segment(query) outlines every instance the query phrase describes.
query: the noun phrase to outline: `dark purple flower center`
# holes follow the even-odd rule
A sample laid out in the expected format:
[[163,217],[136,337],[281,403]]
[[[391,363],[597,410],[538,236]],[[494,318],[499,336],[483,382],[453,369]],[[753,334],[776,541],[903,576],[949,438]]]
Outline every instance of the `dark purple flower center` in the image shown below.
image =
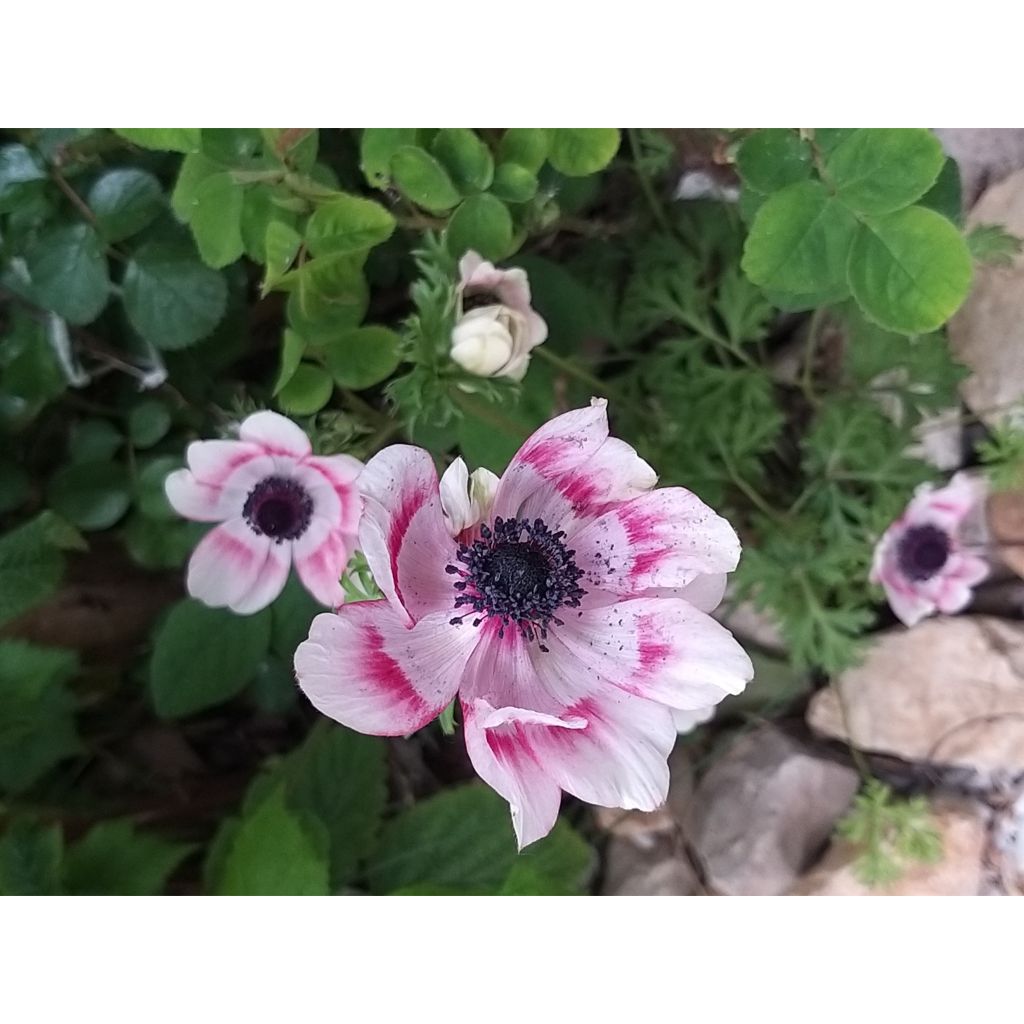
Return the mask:
[[505,628],[515,623],[526,640],[546,639],[550,624],[564,625],[556,614],[561,607],[578,607],[585,592],[577,583],[583,574],[574,561],[575,551],[566,549],[563,531],[553,532],[540,520],[496,518],[493,527],[481,526],[479,539],[470,544],[461,544],[455,559],[462,565],[447,565],[446,572],[461,577],[453,584],[457,594],[455,608],[467,608],[466,612],[451,619],[456,626],[472,613],[477,613],[472,625],[477,626],[485,619],[492,616],[501,620],[498,637],[503,637]]
[[501,304],[501,300],[496,294],[483,290],[467,290],[463,297],[462,307],[463,314],[475,309]]
[[945,565],[951,550],[950,538],[947,532],[932,524],[924,524],[908,528],[898,542],[897,551],[897,559],[900,570],[909,579],[916,582],[922,582],[931,578]]
[[258,534],[269,536],[279,543],[286,540],[292,541],[301,537],[308,527],[313,513],[313,500],[304,488],[294,480],[278,476],[273,476],[260,480],[248,495],[242,513],[249,526]]

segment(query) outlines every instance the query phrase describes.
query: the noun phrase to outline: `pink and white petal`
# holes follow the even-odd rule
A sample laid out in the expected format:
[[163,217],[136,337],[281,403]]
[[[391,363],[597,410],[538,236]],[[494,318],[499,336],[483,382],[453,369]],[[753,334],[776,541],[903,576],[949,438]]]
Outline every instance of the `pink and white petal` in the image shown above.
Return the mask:
[[305,587],[317,600],[329,607],[334,608],[344,603],[344,592],[339,581],[353,549],[347,545],[344,535],[337,531],[329,520],[314,515],[305,533],[292,546],[292,556],[297,574]]
[[956,532],[961,525],[977,508],[984,499],[986,492],[986,485],[982,477],[960,472],[956,474],[945,487],[936,489],[926,484],[919,488],[904,514],[903,520],[909,523],[932,523],[950,532]]
[[335,491],[341,503],[340,527],[344,532],[353,533],[357,530],[362,505],[356,481],[363,468],[363,464],[358,460],[348,455],[341,454],[332,456],[312,456],[303,460],[302,465],[309,467],[324,477]]
[[287,543],[271,543],[268,548],[265,560],[252,586],[247,593],[229,605],[232,611],[241,615],[251,614],[261,610],[273,602],[280,594],[286,584],[291,564],[291,545]]
[[260,445],[269,455],[288,456],[301,459],[311,453],[312,448],[308,437],[296,423],[279,414],[268,410],[252,414],[243,421],[239,429],[239,435],[242,441]]
[[286,474],[300,484],[313,500],[313,514],[328,521],[334,529],[351,529],[352,524],[344,522],[342,498],[332,485],[319,471],[305,463],[292,462]]
[[702,574],[730,572],[737,566],[740,552],[739,539],[730,524],[684,488],[663,488],[624,503],[601,516],[570,539],[577,566],[585,572],[581,584],[585,589],[599,588],[624,596],[637,595],[652,587],[683,587]]
[[514,830],[520,850],[547,835],[555,825],[560,807],[561,789],[545,772],[538,761],[525,731],[525,726],[511,718],[487,728],[482,724],[494,714],[495,709],[483,698],[461,702],[466,748],[474,768],[483,781],[509,802]]
[[212,487],[245,495],[260,480],[277,472],[277,462],[259,446],[237,441],[212,440],[191,442],[186,449],[186,461],[197,481]]
[[598,450],[608,437],[607,404],[605,399],[593,399],[589,407],[568,412],[548,422],[530,436],[512,459],[501,479],[495,498],[493,513],[496,517],[511,518],[518,516],[526,501],[541,488],[552,484],[581,466]]
[[255,586],[266,562],[271,541],[268,537],[255,534],[242,517],[235,517],[214,528],[199,543],[191,556],[187,573],[187,588],[190,595],[213,607],[230,607],[242,600]]
[[727,577],[725,573],[705,574],[698,576],[690,583],[682,587],[662,588],[651,588],[636,596],[645,597],[657,597],[680,598],[686,601],[702,612],[710,613],[719,606],[725,594],[727,583]]
[[474,525],[474,514],[469,492],[469,471],[464,461],[460,456],[452,462],[441,476],[439,486],[440,499],[446,524],[451,535],[455,537],[470,525]]
[[529,346],[531,349],[543,343],[548,338],[548,326],[545,320],[537,313],[531,309],[526,314],[530,329],[530,342]]
[[359,485],[365,504],[359,530],[360,545],[378,586],[408,624],[432,612],[444,609],[453,614],[455,591],[444,567],[454,562],[457,545],[445,526],[436,471],[430,455],[422,449],[404,445],[394,445],[383,450],[369,461],[359,479]]
[[601,677],[630,693],[680,709],[692,710],[716,704],[726,695],[740,693],[753,676],[753,667],[746,653],[725,627],[684,600],[668,598],[634,598],[603,607],[583,608],[579,614],[568,617],[553,639],[565,645],[579,661],[584,672],[594,677]]
[[296,651],[294,665],[300,688],[319,711],[346,726],[373,735],[407,735],[433,720],[455,696],[465,667],[480,634],[473,630],[461,630],[448,624],[447,612],[426,616],[410,629],[386,600],[350,604],[314,618],[309,637]]
[[883,571],[878,580],[885,592],[887,601],[894,614],[908,627],[912,627],[926,617],[935,613],[936,609],[935,602],[918,591],[910,583],[894,572]]
[[468,250],[459,261],[460,285],[469,286],[474,282],[474,276],[481,267],[490,268],[483,273],[493,272],[493,265],[484,261],[480,254],[473,250]]
[[190,470],[182,469],[169,473],[164,482],[164,490],[170,504],[177,513],[187,519],[202,522],[218,522],[240,513],[241,506],[227,498],[223,489],[199,482]]
[[963,610],[972,600],[974,586],[988,575],[989,565],[978,556],[955,551],[941,573],[933,582],[934,586],[930,593],[938,610],[944,614],[955,614]]
[[563,529],[570,538],[585,524],[613,508],[616,504],[638,497],[652,490],[657,484],[657,475],[651,466],[637,455],[635,449],[619,439],[608,437],[589,459],[538,491],[525,502],[521,513],[524,518],[540,518],[553,530]]
[[679,734],[686,734],[691,732],[699,726],[711,720],[715,712],[715,705],[706,708],[689,711],[672,709],[671,714],[674,727]]

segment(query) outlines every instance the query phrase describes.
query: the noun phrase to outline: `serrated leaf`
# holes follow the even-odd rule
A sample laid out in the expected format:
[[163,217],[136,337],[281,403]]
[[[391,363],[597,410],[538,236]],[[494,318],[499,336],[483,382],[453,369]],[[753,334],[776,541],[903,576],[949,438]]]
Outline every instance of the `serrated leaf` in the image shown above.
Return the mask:
[[449,251],[453,256],[460,257],[469,250],[475,250],[488,259],[494,261],[500,260],[509,255],[513,248],[513,223],[508,208],[495,196],[487,194],[469,196],[458,208],[451,217],[446,234],[446,240]]
[[184,223],[188,223],[194,210],[200,185],[208,178],[225,170],[224,166],[197,152],[188,154],[182,161],[171,197],[171,207],[178,219]]
[[296,331],[285,329],[282,339],[279,370],[273,391],[274,396],[278,395],[293,377],[299,366],[307,347],[306,341]]
[[306,239],[309,250],[314,256],[344,253],[356,253],[380,244],[392,235],[396,222],[389,211],[375,201],[358,196],[342,194],[318,206],[309,219],[306,230]]
[[302,237],[294,227],[282,220],[271,220],[266,228],[263,252],[265,264],[265,273],[262,289],[264,294],[270,291],[290,269],[302,244]]
[[148,149],[173,151],[188,154],[199,150],[201,142],[201,129],[195,128],[115,128],[115,133],[138,146]]
[[359,734],[332,723],[321,722],[302,746],[287,759],[284,772],[288,806],[316,816],[326,829],[330,840],[330,868],[331,886],[334,891],[354,880],[361,864],[374,847],[387,799],[386,747],[380,739]]
[[189,222],[200,256],[207,266],[219,269],[231,264],[243,254],[244,248],[241,231],[241,220],[244,197],[244,188],[236,183],[229,172],[219,172],[204,178],[196,188],[190,211]]
[[483,191],[490,186],[494,173],[494,161],[489,149],[473,130],[465,128],[442,128],[431,142],[431,151],[446,169],[457,188],[466,195]]
[[87,224],[52,227],[43,232],[26,253],[25,262],[31,282],[31,294],[38,303],[75,325],[84,325],[95,319],[106,305],[110,291],[108,268],[102,241],[94,228]]
[[152,242],[140,248],[127,265],[123,283],[123,300],[129,321],[142,337],[157,347],[170,350],[188,347],[211,333],[223,317],[227,304],[227,283],[220,273],[204,265],[186,249],[174,243]]
[[745,183],[762,194],[767,194],[811,177],[811,153],[809,147],[793,129],[769,128],[755,131],[744,140],[737,153],[736,160],[739,171]]
[[106,895],[147,896],[160,894],[164,889],[167,879],[192,848],[185,844],[169,842],[153,834],[137,830],[129,820],[103,822],[93,827],[87,835],[69,848],[64,859],[65,891],[71,895]]
[[855,299],[868,316],[883,327],[908,334],[924,333],[937,329],[953,315],[967,296],[972,276],[970,253],[961,235],[949,221],[934,211],[915,206],[862,223],[849,254],[849,280]]
[[193,599],[185,599],[174,606],[156,633],[149,671],[150,689],[156,713],[163,718],[180,718],[223,702],[240,693],[252,678],[268,651],[270,635],[270,614],[268,610],[251,615],[236,615],[227,610],[210,608]]
[[967,236],[966,241],[972,257],[976,262],[994,266],[1012,266],[1015,258],[1021,253],[1024,240],[1006,231],[1003,226],[996,224],[977,224]]
[[936,181],[945,159],[938,139],[926,129],[912,128],[863,128],[854,132],[837,145],[828,158],[826,165],[827,175],[842,200],[852,208],[866,214],[883,215],[904,208],[924,195]]
[[0,623],[6,622],[39,603],[55,592],[63,572],[64,560],[51,535],[52,513],[46,512],[0,537]]
[[557,128],[549,130],[550,148],[548,159],[556,170],[570,177],[575,177],[593,174],[605,168],[616,154],[620,144],[620,133],[618,128]]
[[446,171],[436,159],[420,147],[407,145],[396,150],[391,158],[390,171],[396,187],[409,199],[417,205],[431,212],[442,213],[456,206],[462,198]]
[[753,282],[765,288],[799,295],[825,291],[842,295],[846,289],[846,270],[849,253],[858,226],[852,211],[828,194],[822,183],[809,181],[790,185],[771,195],[757,212],[745,245],[742,263],[743,270]]
[[19,195],[22,191],[21,186],[34,182],[46,181],[46,173],[43,164],[33,152],[23,145],[14,144],[0,147],[0,211],[12,210],[17,204]]
[[154,175],[137,168],[122,168],[107,171],[96,180],[87,195],[87,203],[96,218],[99,228],[108,241],[117,242],[136,234],[155,220],[164,208],[164,198],[161,185]]

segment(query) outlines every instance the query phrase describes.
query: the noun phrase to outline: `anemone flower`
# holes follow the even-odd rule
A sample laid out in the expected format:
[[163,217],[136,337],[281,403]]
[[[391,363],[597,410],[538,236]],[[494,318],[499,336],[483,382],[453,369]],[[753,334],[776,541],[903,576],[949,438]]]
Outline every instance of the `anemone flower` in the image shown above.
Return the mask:
[[899,619],[910,627],[933,613],[953,614],[963,609],[971,599],[973,587],[989,573],[987,560],[965,549],[965,533],[984,499],[985,485],[980,479],[959,472],[944,488],[936,489],[927,483],[919,487],[903,514],[888,527],[876,545],[870,579],[884,588],[890,606]]
[[354,482],[363,465],[349,455],[313,456],[309,438],[295,423],[272,411],[252,414],[240,424],[238,440],[197,441],[187,447],[187,468],[169,474],[164,487],[172,507],[183,517],[202,522],[221,523],[204,537],[191,556],[187,576],[188,593],[212,607],[227,607],[240,614],[251,614],[265,607],[281,593],[293,564],[302,583],[318,601],[333,608],[345,600],[339,580],[354,547],[361,502]]
[[385,599],[347,605],[316,618],[294,661],[300,687],[319,711],[356,730],[377,735],[406,735],[431,721],[458,695],[468,753],[478,775],[509,802],[520,848],[546,835],[555,823],[563,790],[595,805],[652,810],[665,800],[669,781],[667,759],[677,735],[671,709],[698,710],[742,690],[752,675],[751,662],[729,632],[706,613],[722,599],[726,574],[736,566],[741,548],[733,528],[690,492],[678,487],[653,490],[657,476],[629,445],[609,436],[604,400],[554,418],[526,441],[500,479],[476,473],[471,481],[458,461],[439,483],[430,454],[410,446],[390,446],[371,459],[359,481],[365,504],[358,540]]

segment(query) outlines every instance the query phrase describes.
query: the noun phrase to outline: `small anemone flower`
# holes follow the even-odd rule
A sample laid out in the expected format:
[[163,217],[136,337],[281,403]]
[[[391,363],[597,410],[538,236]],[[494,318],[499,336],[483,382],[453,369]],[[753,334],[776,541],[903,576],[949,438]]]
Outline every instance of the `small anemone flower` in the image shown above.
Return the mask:
[[531,306],[531,294],[526,272],[520,268],[499,269],[472,250],[459,260],[460,279],[457,289],[456,321],[451,338],[451,358],[468,372],[478,376],[505,377],[520,382],[526,374],[532,349],[547,338],[547,324]]
[[314,456],[308,436],[293,422],[277,413],[265,411],[248,416],[239,427],[239,440],[212,440],[192,442],[186,452],[187,469],[175,471],[165,479],[165,492],[172,507],[182,516],[195,521],[220,523],[202,539],[191,556],[187,574],[188,594],[213,607],[227,607],[239,614],[252,614],[269,605],[282,591],[292,565],[305,586],[320,603],[334,608],[345,600],[339,580],[353,550],[361,503],[355,481],[363,465],[349,455]]
[[903,513],[883,534],[875,549],[870,579],[883,587],[892,610],[905,625],[912,626],[933,613],[953,614],[963,609],[971,599],[973,587],[988,575],[989,566],[986,560],[968,549],[966,539],[985,496],[984,481],[958,472],[946,486],[936,489],[930,484],[922,484]]
[[671,709],[698,710],[742,690],[752,675],[751,661],[729,632],[707,613],[722,600],[726,574],[736,567],[741,547],[733,528],[689,491],[677,486],[655,490],[656,474],[629,445],[610,436],[604,399],[555,418],[526,440],[501,477],[477,470],[471,477],[458,459],[439,482],[430,454],[413,446],[391,445],[369,461],[359,482],[364,501],[359,543],[385,599],[347,605],[317,617],[294,659],[299,688],[322,713],[360,732],[401,736],[426,725],[458,695],[468,754],[479,776],[509,802],[520,848],[544,836],[554,826],[563,790],[594,805],[651,811],[665,801],[669,782],[667,759],[677,736]]

